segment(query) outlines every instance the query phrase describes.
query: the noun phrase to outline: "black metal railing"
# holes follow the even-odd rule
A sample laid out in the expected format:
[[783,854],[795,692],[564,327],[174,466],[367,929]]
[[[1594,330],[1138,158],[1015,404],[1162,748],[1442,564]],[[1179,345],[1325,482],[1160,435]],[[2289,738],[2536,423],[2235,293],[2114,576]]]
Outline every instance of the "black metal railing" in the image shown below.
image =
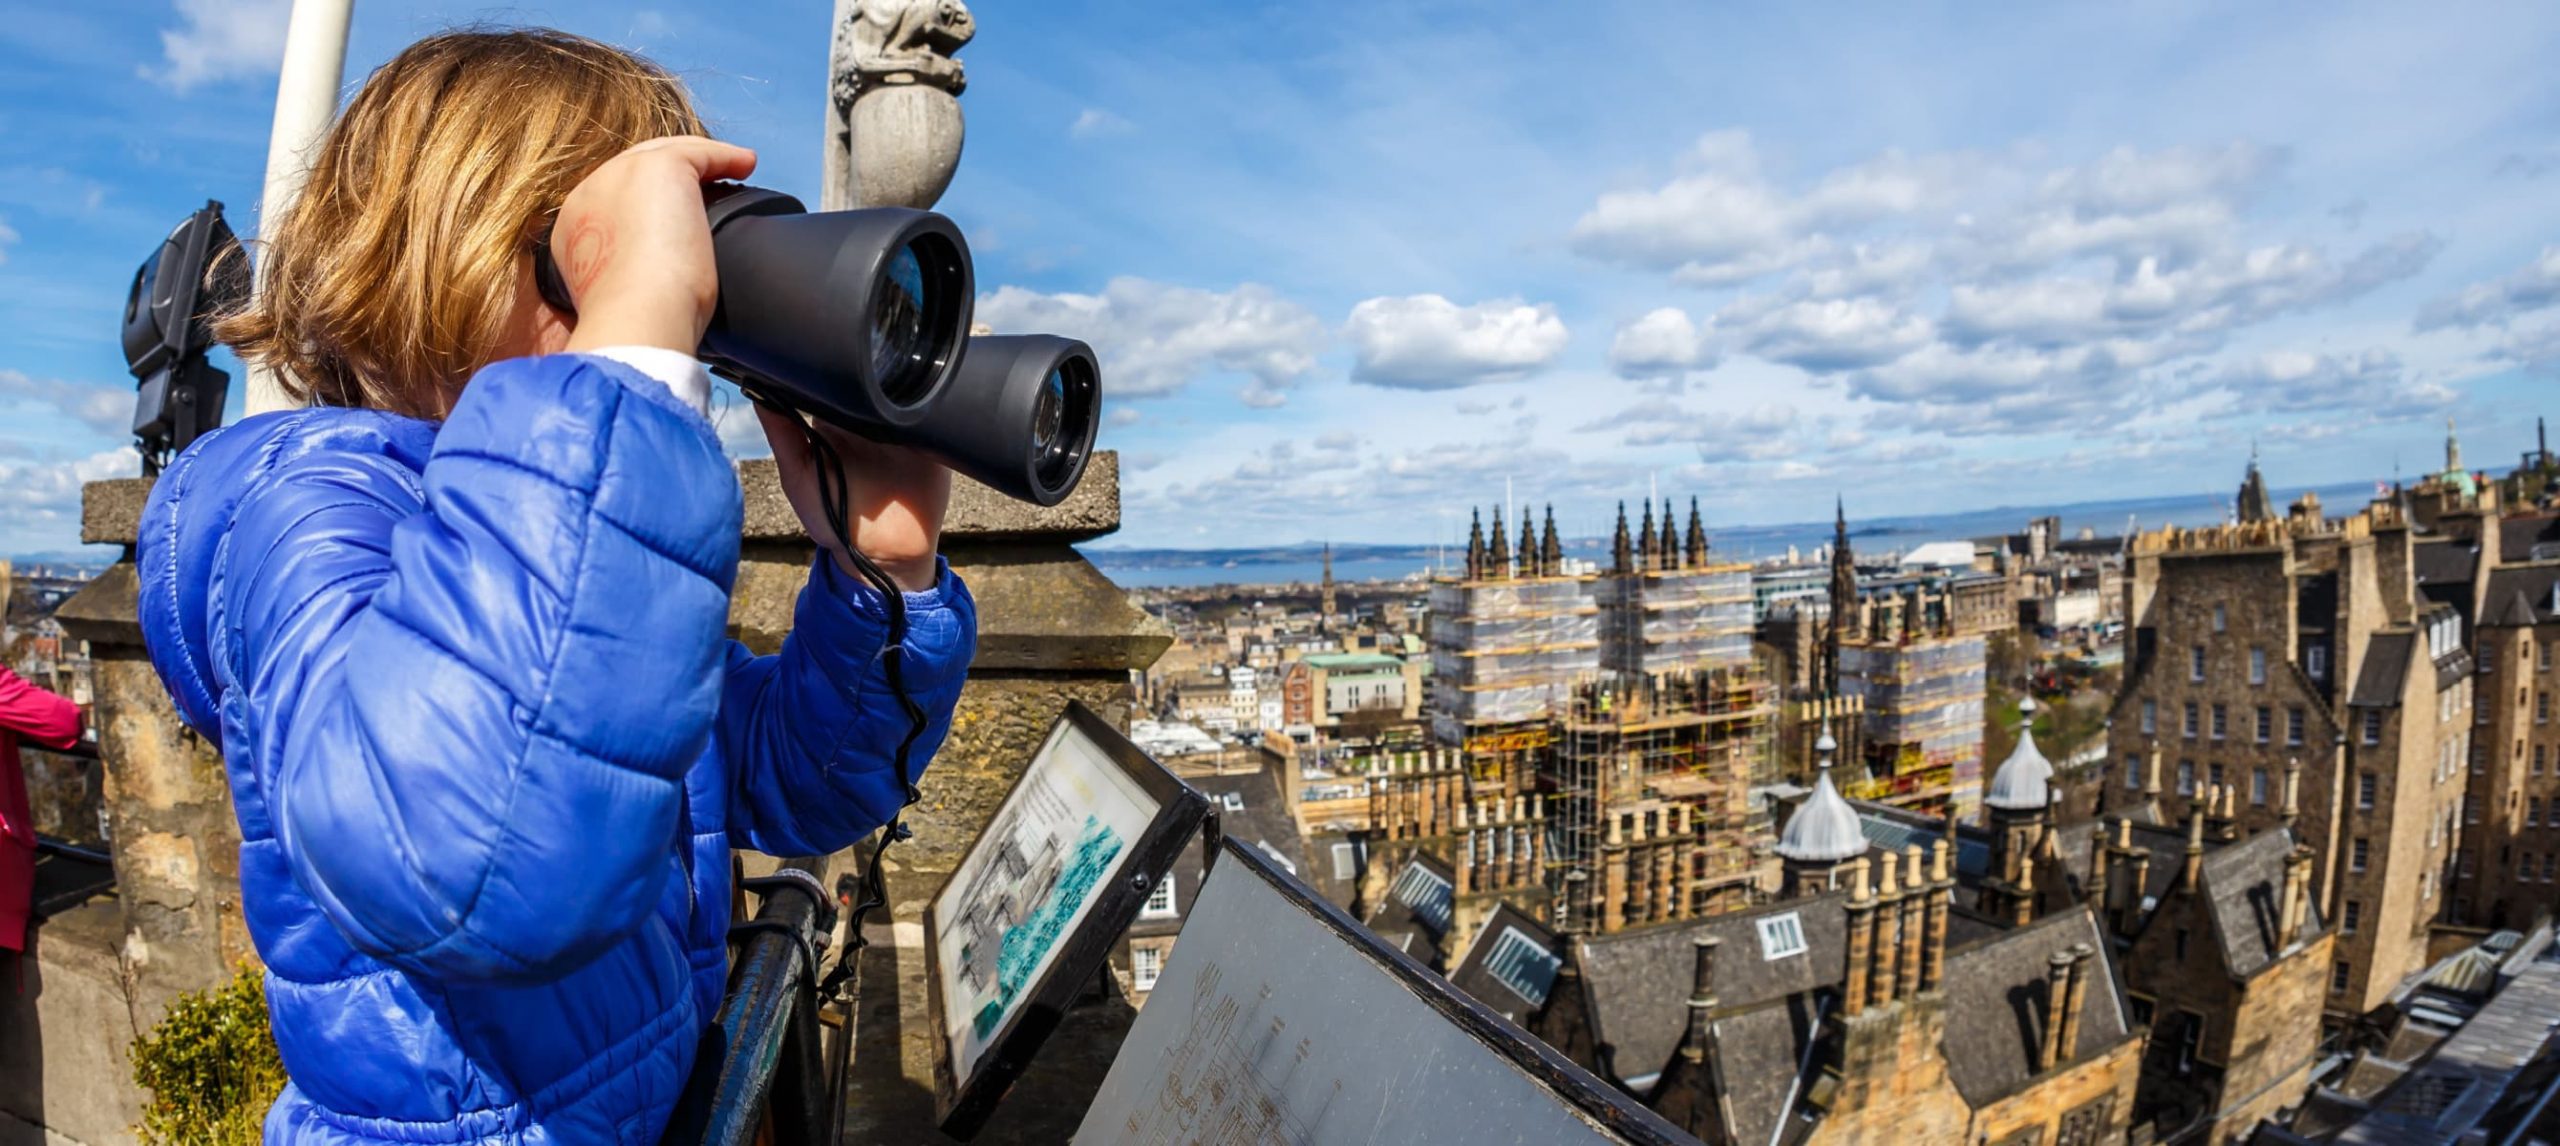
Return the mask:
[[833,936],[837,904],[825,887],[825,858],[790,859],[771,877],[743,881],[741,887],[762,897],[754,919],[733,925],[730,938],[734,951],[728,990],[712,1027],[705,1032],[694,1070],[663,1140],[666,1146],[741,1146],[760,1141],[779,1146],[834,1146],[838,1097],[830,1093],[820,1047],[817,967]]

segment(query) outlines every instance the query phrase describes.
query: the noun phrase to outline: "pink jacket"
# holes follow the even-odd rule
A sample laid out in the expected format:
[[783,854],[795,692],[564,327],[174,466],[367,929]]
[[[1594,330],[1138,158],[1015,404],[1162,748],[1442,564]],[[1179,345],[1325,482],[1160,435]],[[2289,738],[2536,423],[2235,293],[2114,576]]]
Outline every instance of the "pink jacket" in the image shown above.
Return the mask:
[[5,667],[0,667],[0,948],[23,952],[31,901],[37,838],[31,822],[26,784],[18,752],[21,735],[41,747],[66,749],[80,740],[82,715],[71,701],[26,682]]

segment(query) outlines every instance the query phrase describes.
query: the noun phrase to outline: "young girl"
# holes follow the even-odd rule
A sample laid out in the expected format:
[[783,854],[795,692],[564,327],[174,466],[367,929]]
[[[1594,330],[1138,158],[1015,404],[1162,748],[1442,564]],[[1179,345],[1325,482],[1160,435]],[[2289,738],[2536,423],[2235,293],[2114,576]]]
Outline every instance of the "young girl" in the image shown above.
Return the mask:
[[[753,154],[706,138],[678,82],[645,60],[560,32],[452,32],[415,44],[370,77],[321,147],[304,193],[264,230],[264,292],[218,332],[312,407],[250,419],[196,442],[157,482],[137,546],[142,621],[155,665],[188,722],[221,742],[240,827],[244,914],[264,961],[271,1020],[291,1081],[265,1123],[268,1143],[656,1143],[723,987],[730,847],[806,855],[847,848],[902,804],[894,762],[911,720],[883,676],[888,600],[854,575],[850,544],[905,588],[904,686],[928,721],[910,756],[918,768],[942,742],[975,642],[974,606],[935,551],[949,477],[928,460],[828,430],[851,479],[850,538],[835,537],[818,510],[809,445],[792,421],[766,420],[785,486],[820,551],[781,654],[758,658],[724,637],[741,524],[741,492],[705,415],[708,381],[691,355],[718,295],[700,184],[749,174]],[[575,321],[539,301],[530,256],[546,240],[573,292]]]

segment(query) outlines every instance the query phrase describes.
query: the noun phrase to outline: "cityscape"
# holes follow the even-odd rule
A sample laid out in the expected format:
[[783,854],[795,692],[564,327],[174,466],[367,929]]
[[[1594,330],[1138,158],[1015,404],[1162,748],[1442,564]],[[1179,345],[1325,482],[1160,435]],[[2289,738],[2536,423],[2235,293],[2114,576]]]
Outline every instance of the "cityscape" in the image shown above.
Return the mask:
[[[833,13],[565,3],[536,17],[661,61],[799,213],[933,210],[958,267],[931,271],[950,393],[981,346],[1050,332],[1098,374],[1067,413],[1068,368],[1040,369],[1032,487],[971,453],[1034,407],[987,402],[964,432],[823,412],[776,456],[771,379],[715,355],[685,441],[739,497],[734,557],[687,606],[728,659],[688,686],[797,664],[831,701],[917,713],[903,743],[788,747],[828,778],[892,760],[907,803],[811,856],[696,818],[757,779],[678,777],[668,881],[612,889],[683,913],[703,1022],[679,1095],[623,1141],[1459,1144],[1553,1138],[1711,1146],[2551,1146],[2560,1122],[2560,461],[2544,418],[2560,416],[2560,235],[2548,209],[2551,13],[2520,5],[2460,22],[2381,5],[2255,12],[1950,14],[1870,8],[1852,21],[1627,0],[1560,15],[1431,6],[1213,4],[1140,16],[1103,4],[834,0]],[[305,173],[289,135],[318,139],[376,67],[454,16],[423,0],[137,0],[136,13],[59,12],[0,50],[27,70],[0,130],[0,264],[0,676],[77,708],[76,735],[0,730],[0,839],[30,856],[15,993],[0,993],[0,1146],[324,1141],[266,1114],[318,1096],[345,1141],[533,1141],[550,1102],[637,1051],[518,1078],[521,1033],[473,1028],[441,981],[353,945],[331,974],[420,992],[374,1043],[461,1048],[458,1082],[410,1047],[420,1113],[294,1084],[345,1064],[285,1061],[280,956],[344,940],[321,907],[289,927],[257,888],[300,885],[257,754],[224,749],[254,717],[199,679],[151,635],[192,605],[154,598],[149,512],[173,456],[305,401],[220,345],[182,355],[214,401],[173,422],[174,367],[133,358],[132,262],[200,203],[249,241]],[[958,472],[923,532],[969,603],[941,717],[908,694],[907,612],[953,591],[898,589],[851,540],[839,487],[806,487],[824,422]],[[453,990],[526,991],[506,1017],[579,1029],[587,1005],[506,971]],[[634,827],[602,796],[537,873],[574,872]],[[886,639],[836,663],[816,640],[876,610]],[[449,714],[393,701],[365,717],[425,737]],[[486,590],[513,545],[453,557]],[[779,819],[838,792],[761,794]],[[897,704],[830,675],[880,671]],[[412,662],[335,667],[400,683]]]

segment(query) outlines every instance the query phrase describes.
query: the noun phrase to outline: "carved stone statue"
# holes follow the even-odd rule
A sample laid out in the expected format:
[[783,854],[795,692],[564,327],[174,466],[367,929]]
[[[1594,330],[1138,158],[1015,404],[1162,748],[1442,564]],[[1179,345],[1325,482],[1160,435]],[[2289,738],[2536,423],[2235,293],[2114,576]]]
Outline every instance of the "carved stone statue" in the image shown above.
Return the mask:
[[975,35],[974,20],[963,0],[837,0],[830,72],[830,102],[821,209],[888,206],[930,208],[949,185],[962,148],[964,126],[957,97],[965,88],[965,70],[953,54]]

